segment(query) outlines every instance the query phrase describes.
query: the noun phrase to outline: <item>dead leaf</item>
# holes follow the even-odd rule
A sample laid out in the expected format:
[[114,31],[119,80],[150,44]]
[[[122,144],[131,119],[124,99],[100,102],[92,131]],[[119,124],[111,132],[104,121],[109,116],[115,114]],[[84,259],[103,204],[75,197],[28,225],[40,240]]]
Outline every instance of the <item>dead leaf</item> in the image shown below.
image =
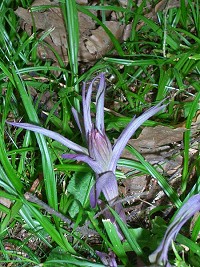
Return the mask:
[[[32,27],[34,23],[36,28],[39,32],[38,37],[39,39],[46,30],[52,29],[52,30],[49,36],[45,38],[47,45],[43,42],[38,45],[38,56],[43,60],[47,60],[52,59],[56,63],[57,59],[55,55],[51,49],[47,46],[50,45],[61,57],[67,65],[68,60],[66,46],[67,48],[67,41],[66,36],[61,33],[66,31],[65,30],[62,20],[61,13],[60,16],[55,12],[56,8],[52,9],[47,12],[34,12],[32,17],[31,13],[27,10],[20,7],[14,12],[22,19],[21,26],[30,36],[32,33]],[[59,25],[56,29],[54,26],[55,24]],[[34,22],[33,20],[34,17]]]
[[[11,200],[8,199],[3,197],[0,197],[0,204],[8,208],[10,208],[11,204],[12,204]],[[4,218],[6,214],[0,211],[0,218]]]
[[88,0],[76,0],[76,3],[82,5],[87,5],[88,4]]
[[132,195],[134,191],[134,195],[136,193],[141,193],[145,190],[147,183],[147,176],[145,175],[141,175],[143,176],[137,176],[133,178],[130,178],[123,180],[123,183],[125,187],[125,191],[126,190],[124,195]]
[[[23,22],[22,21],[21,26],[30,36],[32,33],[32,27],[35,26],[39,38],[45,32],[52,29],[48,37],[45,38],[46,43],[50,45],[61,57],[67,65],[68,60],[67,55],[67,39],[65,26],[63,20],[62,14],[60,8],[54,7],[47,9],[43,11],[32,12],[23,8],[19,7],[15,12],[17,16],[19,16]],[[78,14],[80,30],[79,57],[79,61],[88,62],[94,61],[100,58],[113,48],[113,44],[109,37],[106,33],[102,27],[97,26],[93,20],[88,16],[80,12]],[[125,26],[120,24],[118,21],[106,21],[105,24],[109,30],[110,30],[117,40],[122,41],[123,39],[123,33]],[[38,55],[42,60],[51,59],[56,62],[57,60],[54,54],[44,42],[38,46]],[[44,0],[37,0],[33,2],[32,7],[44,5],[54,5],[58,4],[58,1]],[[131,31],[126,31],[126,39],[129,32]],[[79,3],[83,4],[83,1],[79,1]],[[93,12],[96,16],[97,15],[94,10]]]
[[58,5],[59,4],[59,0],[36,0],[32,3],[32,7],[36,6],[40,6],[47,5],[45,6],[49,5],[53,6],[54,5]]
[[[137,139],[130,139],[128,143],[140,152],[144,157],[147,161],[154,165],[156,164],[158,168],[157,169],[161,172],[166,174],[170,176],[177,172],[177,170],[181,167],[182,163],[182,157],[179,152],[180,152],[178,148],[176,148],[176,143],[183,141],[183,134],[186,128],[172,128],[165,126],[159,126],[153,127],[145,127]],[[122,155],[122,158],[132,159],[136,159],[130,152],[125,149]],[[122,171],[126,173],[130,171],[129,169],[125,168],[121,168]],[[174,144],[174,148],[170,146]]]
[[[157,3],[155,7],[152,7],[152,1],[147,1],[147,8],[151,10],[151,11],[144,15],[146,18],[151,19],[155,21],[157,21],[157,15],[156,13],[160,11],[166,11],[172,8],[179,7],[180,5],[180,0],[161,0],[161,1]],[[143,21],[139,23],[136,28],[137,31],[141,29],[145,24]],[[138,1],[138,6],[140,5],[142,1]],[[186,2],[187,4],[187,1]]]
[[176,142],[180,142],[183,138],[183,132],[186,130],[183,128],[172,128],[165,126],[161,126],[159,125],[155,127],[145,127],[142,131],[139,137],[135,140],[136,139],[131,139],[130,141],[131,145],[132,145],[141,152],[144,153],[149,153],[150,151],[155,152],[157,152],[160,147],[160,150],[162,150],[161,146],[162,147]]
[[[88,38],[85,43],[86,47],[90,54],[95,55],[96,58],[99,58],[106,54],[113,46],[113,44],[108,35],[107,35],[102,27],[98,27],[97,29],[93,30],[91,30],[92,35]],[[113,21],[106,21],[105,24],[107,27],[112,33],[116,38],[118,40],[122,39],[124,27],[124,25],[120,25],[119,22]]]
[[160,11],[172,9],[171,8],[179,7],[180,5],[180,0],[163,0],[159,2],[155,7],[155,11],[156,13]]

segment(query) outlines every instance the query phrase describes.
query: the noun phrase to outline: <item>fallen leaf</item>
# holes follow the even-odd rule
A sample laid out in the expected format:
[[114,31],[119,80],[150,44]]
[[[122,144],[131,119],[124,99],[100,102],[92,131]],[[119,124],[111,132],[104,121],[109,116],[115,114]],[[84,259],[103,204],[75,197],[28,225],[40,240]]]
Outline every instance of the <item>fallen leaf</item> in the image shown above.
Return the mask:
[[137,139],[132,139],[130,140],[130,144],[134,146],[139,152],[143,153],[156,152],[160,149],[160,151],[163,150],[162,147],[176,142],[180,142],[183,138],[183,134],[185,130],[184,128],[172,128],[165,126],[161,126],[159,125],[155,127],[145,127],[142,131],[140,135]]
[[[102,27],[98,27],[97,29],[93,30],[91,30],[92,35],[85,41],[85,45],[90,54],[95,55],[96,60],[97,59],[101,57],[107,53],[108,51],[112,49],[113,45],[113,44],[108,35],[107,35]],[[107,27],[112,33],[116,38],[117,40],[121,40],[122,41],[124,26],[125,25],[120,25],[119,22],[113,21],[106,21],[105,24]]]
[[160,11],[167,10],[172,8],[179,7],[180,5],[180,0],[163,0],[159,2],[155,7],[155,11],[156,13]]
[[[181,167],[182,163],[182,157],[180,154],[179,147],[176,147],[177,143],[181,142],[183,139],[183,134],[186,128],[172,128],[165,126],[159,126],[153,127],[145,127],[137,139],[130,139],[128,143],[140,152],[144,157],[147,161],[154,165],[157,164],[158,170],[166,175],[170,176],[177,172],[177,170]],[[136,159],[129,151],[125,149],[122,155],[122,158],[132,159]],[[126,168],[120,168],[123,172],[127,173],[131,170]],[[174,147],[170,147],[174,145]]]
[[[0,197],[0,204],[8,208],[10,208],[12,203],[11,200],[8,199],[4,197]],[[6,215],[6,214],[0,211],[0,218],[4,218]]]
[[[31,13],[31,9],[28,10],[20,7],[15,11],[16,15],[20,17],[22,21],[20,26],[31,36],[33,26],[35,26],[37,33],[38,39],[45,32],[50,30],[49,36],[45,38],[45,42],[42,42],[38,45],[38,55],[41,59],[46,60],[51,59],[55,62],[58,62],[53,52],[48,46],[49,45],[57,52],[66,64],[68,63],[67,52],[67,38],[66,31],[61,11],[59,7],[55,7],[55,5],[58,5],[58,1],[42,0],[37,0],[33,2],[32,7],[42,6],[43,5],[52,6],[52,8],[47,9],[40,11],[35,11]],[[90,17],[80,12],[78,12],[80,34],[79,51],[78,60],[84,62],[88,62],[95,61],[103,56],[113,48],[113,44],[110,38],[102,27],[97,25]],[[106,21],[105,25],[112,33],[118,41],[123,41],[123,38],[125,26],[120,24],[120,22],[116,21]],[[127,28],[126,26],[125,38],[127,39],[130,32],[130,26]],[[78,1],[82,4],[87,4],[87,1]],[[92,11],[94,15],[97,15],[96,11]],[[117,16],[113,16],[113,18]],[[48,45],[44,44],[47,43]]]

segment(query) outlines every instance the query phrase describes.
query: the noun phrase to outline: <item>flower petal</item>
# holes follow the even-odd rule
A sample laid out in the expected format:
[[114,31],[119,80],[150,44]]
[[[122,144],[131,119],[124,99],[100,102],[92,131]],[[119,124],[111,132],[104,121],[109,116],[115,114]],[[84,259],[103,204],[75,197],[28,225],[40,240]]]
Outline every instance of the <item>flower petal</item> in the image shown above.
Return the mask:
[[149,261],[152,263],[162,264],[165,266],[171,266],[168,261],[168,250],[171,243],[175,238],[183,225],[197,212],[200,211],[200,194],[196,194],[189,198],[187,202],[185,202],[178,212],[174,218],[173,222],[169,225],[162,241],[158,248],[149,256]]
[[87,96],[86,93],[86,85],[84,82],[82,92],[82,98],[83,114],[84,123],[86,138],[87,141],[88,139],[88,133],[90,132],[92,128],[92,124],[90,108],[91,101],[92,87],[93,84],[91,83],[88,89]]
[[37,133],[42,134],[55,140],[59,142],[70,149],[71,149],[76,152],[80,152],[86,154],[86,155],[88,154],[88,150],[85,148],[73,142],[59,134],[53,131],[31,124],[27,123],[23,123],[7,122],[9,124],[13,126],[21,128],[32,131]]
[[97,176],[96,182],[93,186],[90,192],[90,203],[92,208],[94,208],[96,205],[101,192],[103,192],[104,195],[109,204],[111,204],[115,201],[118,196],[118,187],[116,178],[113,172],[109,171]]
[[80,131],[82,136],[83,136],[84,132],[83,134],[83,127],[82,123],[83,119],[81,115],[81,114],[78,113],[76,109],[72,107],[72,109],[71,109],[75,120],[78,127]]
[[106,86],[105,79],[105,75],[106,74],[102,73],[100,75],[95,78],[100,78],[99,86],[98,89],[96,97],[96,123],[95,125],[98,130],[99,130],[103,135],[105,131],[104,126],[104,104],[105,90]]
[[[97,201],[99,197],[102,190],[102,187],[97,187],[96,184],[96,182],[92,187],[90,191],[90,204],[92,208],[95,208],[97,204]],[[96,175],[96,180],[98,180],[98,175]],[[105,185],[105,181],[102,181],[102,183],[104,182],[103,186]]]
[[96,111],[96,125],[97,129],[104,131],[104,103],[105,83],[105,77],[103,73],[94,78],[91,82],[88,89],[87,94],[86,91],[86,85],[84,82],[83,87],[82,95],[83,113],[84,121],[86,137],[87,137],[89,132],[90,132],[92,128],[91,111],[90,113],[91,98],[92,94],[93,86],[96,80],[100,78],[99,88],[98,89],[96,99],[97,104]]
[[115,258],[115,254],[112,252],[111,252],[108,254],[104,252],[96,251],[96,253],[99,257],[104,265],[105,266],[113,267],[117,267],[116,259]]
[[101,170],[101,169],[98,163],[94,160],[88,156],[87,155],[77,154],[64,154],[63,153],[62,158],[69,159],[77,160],[78,161],[82,161],[89,165],[93,170],[95,173],[99,173]]
[[117,162],[119,160],[120,156],[123,151],[129,140],[138,128],[147,120],[165,107],[167,105],[161,105],[163,101],[162,100],[159,104],[153,107],[146,111],[141,115],[137,118],[134,117],[125,129],[123,130],[118,139],[113,147],[113,155],[112,159],[110,163],[110,168],[108,168],[114,172],[116,168]]

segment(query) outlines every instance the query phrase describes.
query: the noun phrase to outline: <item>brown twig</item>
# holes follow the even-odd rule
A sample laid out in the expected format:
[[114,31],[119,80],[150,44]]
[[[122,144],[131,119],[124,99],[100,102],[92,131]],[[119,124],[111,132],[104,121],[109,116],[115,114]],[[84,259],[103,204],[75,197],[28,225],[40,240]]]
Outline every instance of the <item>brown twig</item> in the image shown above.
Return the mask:
[[[49,214],[54,215],[59,218],[64,222],[68,224],[68,228],[71,229],[73,229],[75,225],[72,221],[59,212],[55,210],[45,203],[29,192],[26,192],[24,196],[26,200],[27,200],[40,206],[41,208],[46,210]],[[89,226],[91,223],[91,222],[87,220],[84,226],[78,227],[75,230],[84,235],[84,236],[97,235],[99,234],[94,230],[90,229]],[[146,193],[139,194],[139,193],[116,201],[111,205],[110,204],[111,207],[119,203],[122,203],[135,200],[137,198],[142,196],[140,195],[145,195]],[[108,205],[107,207],[97,213],[94,217],[94,219],[96,219],[109,209]]]

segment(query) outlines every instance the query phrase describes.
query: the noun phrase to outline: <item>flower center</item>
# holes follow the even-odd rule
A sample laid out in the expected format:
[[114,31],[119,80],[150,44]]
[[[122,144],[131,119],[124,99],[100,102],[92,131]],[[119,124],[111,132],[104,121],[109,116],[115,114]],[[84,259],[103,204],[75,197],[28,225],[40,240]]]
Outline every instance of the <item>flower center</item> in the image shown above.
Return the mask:
[[97,161],[102,167],[102,172],[104,171],[108,171],[106,167],[107,167],[110,161],[110,159],[112,155],[112,148],[111,144],[106,135],[101,133],[96,129],[92,129],[90,133],[89,134],[89,151],[90,157]]

